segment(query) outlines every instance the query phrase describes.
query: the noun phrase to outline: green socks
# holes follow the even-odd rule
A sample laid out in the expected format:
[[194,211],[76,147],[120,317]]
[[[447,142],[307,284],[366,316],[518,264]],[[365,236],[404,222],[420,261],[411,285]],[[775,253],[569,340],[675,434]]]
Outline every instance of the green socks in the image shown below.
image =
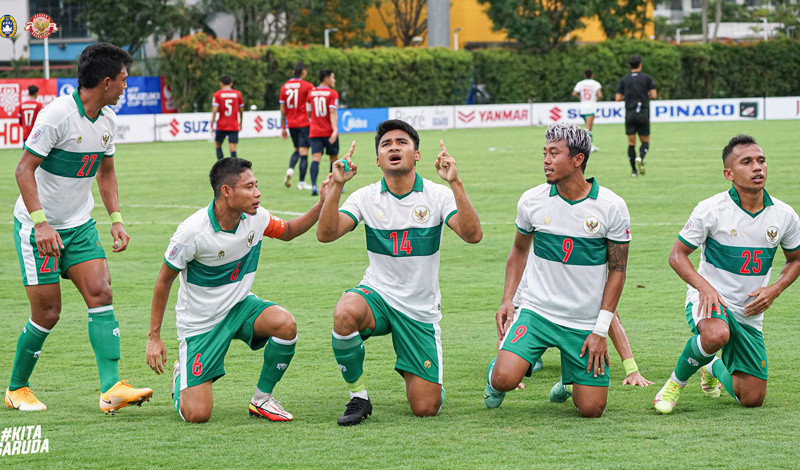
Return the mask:
[[[332,335],[332,345],[335,358],[350,391],[354,393],[365,390],[363,383],[360,379],[363,373],[363,365],[365,357],[365,353],[364,344],[359,332],[346,336],[337,335],[334,331]],[[359,390],[352,390],[357,387]]]
[[738,398],[736,396],[733,391],[732,377],[730,373],[722,360],[715,360],[711,367],[712,372],[715,377],[721,382],[724,389],[738,402]]
[[684,384],[702,366],[710,362],[714,359],[714,354],[708,354],[702,350],[700,343],[700,335],[695,335],[688,340],[684,349],[680,356],[674,372],[675,377]]
[[295,348],[297,337],[291,340],[284,340],[271,336],[264,350],[264,360],[260,377],[257,386],[259,390],[265,393],[272,393],[275,386],[284,374],[295,352]]
[[95,354],[101,386],[101,393],[104,393],[119,381],[118,362],[120,358],[120,333],[119,324],[115,318],[112,304],[106,306],[88,309],[88,331],[90,342]]
[[9,390],[13,391],[21,388],[29,386],[29,379],[40,355],[42,346],[50,331],[38,325],[34,324],[30,319],[23,328],[18,340],[16,350],[9,386]]

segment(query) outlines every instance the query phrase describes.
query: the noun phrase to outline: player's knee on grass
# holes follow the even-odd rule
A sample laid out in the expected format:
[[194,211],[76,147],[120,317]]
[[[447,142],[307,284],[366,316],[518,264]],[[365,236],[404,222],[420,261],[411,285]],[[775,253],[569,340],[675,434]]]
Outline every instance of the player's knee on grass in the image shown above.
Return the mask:
[[521,381],[525,371],[521,374],[516,371],[503,366],[499,360],[493,369],[491,377],[491,387],[500,392],[510,391],[515,389]]
[[195,423],[204,423],[209,421],[212,411],[213,403],[198,402],[198,401],[191,402],[187,401],[182,398],[180,406],[181,414],[186,422]]
[[766,382],[747,374],[739,372],[733,372],[734,390],[740,404],[746,407],[762,407],[766,394]]
[[422,417],[429,417],[437,415],[441,407],[441,396],[440,393],[438,397],[427,397],[419,398],[412,402],[410,404],[412,412],[415,416]]
[[598,418],[602,415],[607,405],[607,388],[601,387],[584,386],[579,384],[573,384],[573,402],[581,416],[588,418]]

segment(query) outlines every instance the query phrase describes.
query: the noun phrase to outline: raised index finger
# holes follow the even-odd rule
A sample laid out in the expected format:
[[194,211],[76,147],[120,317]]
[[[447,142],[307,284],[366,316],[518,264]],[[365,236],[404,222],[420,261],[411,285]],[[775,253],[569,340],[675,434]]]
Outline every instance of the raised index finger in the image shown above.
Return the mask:
[[444,143],[443,140],[440,140],[440,147],[441,145],[442,152],[447,153],[447,151]]
[[347,154],[346,153],[346,157],[352,157],[352,155],[356,146],[356,142],[354,141],[352,141],[351,146]]

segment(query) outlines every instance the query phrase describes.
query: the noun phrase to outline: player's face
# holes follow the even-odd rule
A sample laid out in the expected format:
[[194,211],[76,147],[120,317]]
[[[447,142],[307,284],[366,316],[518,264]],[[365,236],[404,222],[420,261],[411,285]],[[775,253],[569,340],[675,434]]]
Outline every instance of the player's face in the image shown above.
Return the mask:
[[231,195],[228,199],[228,203],[231,208],[238,210],[251,215],[255,214],[259,206],[261,194],[257,187],[257,181],[251,169],[247,169],[241,173],[240,178],[235,184]]
[[767,174],[767,166],[762,149],[758,145],[752,144],[735,146],[728,158],[724,174],[726,178],[734,184],[738,189],[756,192],[762,190],[765,186]]
[[378,147],[377,164],[386,174],[403,174],[415,170],[415,164],[420,158],[420,154],[414,147],[414,143],[409,134],[401,130],[393,130],[385,133],[381,138]]
[[126,67],[123,65],[122,69],[118,75],[114,78],[107,77],[105,82],[107,87],[105,91],[106,105],[116,105],[120,97],[127,87],[127,83],[128,73]]
[[332,88],[335,86],[335,75],[334,73],[330,73],[332,74],[327,78],[328,84],[329,87]]
[[546,142],[544,149],[543,166],[547,184],[556,184],[571,177],[574,172],[579,169],[581,160],[576,155],[573,159],[569,157],[569,149],[565,141]]

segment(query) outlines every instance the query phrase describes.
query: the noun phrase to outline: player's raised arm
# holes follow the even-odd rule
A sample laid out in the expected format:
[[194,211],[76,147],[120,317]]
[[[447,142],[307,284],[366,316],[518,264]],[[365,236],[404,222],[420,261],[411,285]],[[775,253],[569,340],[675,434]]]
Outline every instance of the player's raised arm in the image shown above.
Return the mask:
[[357,174],[357,164],[351,160],[357,143],[353,141],[349,150],[343,158],[333,163],[333,170],[326,180],[329,186],[327,190],[328,194],[323,203],[317,227],[317,239],[322,242],[330,242],[339,238],[354,228],[355,222],[352,218],[338,211],[343,185]]
[[447,152],[445,145],[441,139],[440,141],[441,151],[434,162],[437,172],[443,179],[449,183],[455,197],[457,212],[448,221],[448,226],[461,238],[465,241],[472,244],[477,243],[482,239],[482,231],[480,221],[476,211],[465,191],[463,184],[458,175],[455,159]]

